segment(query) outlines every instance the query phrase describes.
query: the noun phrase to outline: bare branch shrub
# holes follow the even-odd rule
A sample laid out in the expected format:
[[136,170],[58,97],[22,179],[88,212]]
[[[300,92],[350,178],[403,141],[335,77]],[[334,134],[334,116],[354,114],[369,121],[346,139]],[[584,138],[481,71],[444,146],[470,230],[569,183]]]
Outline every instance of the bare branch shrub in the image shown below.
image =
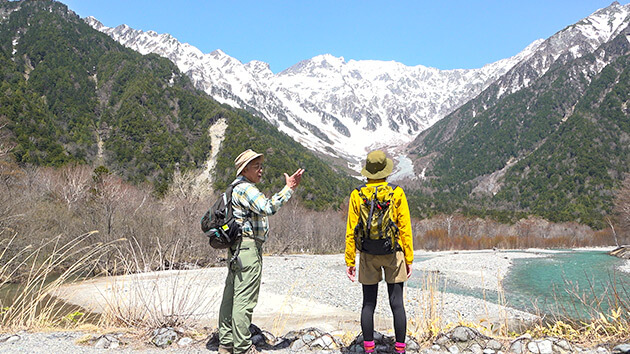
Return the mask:
[[614,239],[610,230],[594,231],[590,227],[573,222],[559,223],[551,223],[545,220],[533,217],[521,220],[513,225],[503,224],[487,219],[471,218],[455,215],[442,215],[429,219],[413,222],[414,238],[414,248],[419,249],[439,250],[460,249],[480,249],[501,248],[514,249],[533,248],[605,246],[614,244]]
[[[124,238],[135,244],[136,251],[143,250],[143,270],[180,269],[222,264],[226,256],[226,251],[212,249],[200,229],[199,220],[217,196],[195,184],[193,174],[175,172],[173,185],[164,198],[156,198],[149,187],[131,185],[100,167],[95,170],[86,166],[70,166],[59,169],[49,168],[19,167],[8,162],[0,165],[0,227],[18,235],[11,245],[13,254],[27,246],[40,247],[52,238],[59,237],[61,242],[68,242],[75,235],[96,230],[100,233],[90,234],[86,241],[93,243],[105,243]],[[608,230],[594,232],[589,227],[575,223],[554,224],[538,218],[528,218],[511,225],[475,218],[467,218],[460,215],[441,215],[427,220],[412,220],[415,249],[462,249],[596,246],[611,244],[613,237]],[[297,198],[293,198],[270,219],[270,232],[264,252],[275,254],[298,253],[336,253],[344,250],[347,207],[319,212],[306,209]],[[120,249],[116,253],[110,252],[99,258],[97,273],[111,274],[122,271],[116,267],[123,260],[138,256],[129,249]],[[41,252],[53,252],[52,248],[46,245]],[[619,195],[617,201],[623,201],[623,194]]]
[[168,251],[160,248],[159,243],[156,251],[148,256],[133,239],[118,245],[116,252],[121,255],[119,265],[125,277],[111,277],[107,292],[102,294],[105,301],[103,312],[103,320],[107,326],[125,326],[149,329],[167,327],[190,327],[195,324],[199,317],[207,314],[215,303],[220,300],[219,294],[208,294],[206,288],[194,285],[204,281],[203,277],[208,275],[198,270],[193,272],[182,272],[178,270],[172,270],[166,273],[157,272],[146,273],[148,267],[154,264],[164,264],[164,260],[182,258],[182,250],[175,246]]
[[223,253],[210,248],[207,240],[200,230],[200,219],[218,196],[217,193],[212,193],[206,188],[197,184],[194,172],[181,173],[177,170],[174,175],[173,182],[167,194],[161,201],[164,212],[170,216],[166,222],[165,227],[169,230],[166,234],[171,236],[162,240],[166,249],[172,249],[176,243],[181,250],[181,255],[188,255],[182,262],[207,265],[207,255],[215,258]]
[[6,120],[6,118],[4,117],[0,117],[0,159],[8,155],[10,151],[14,148],[15,144],[14,144],[9,141],[9,134],[5,128],[7,124],[6,122],[2,122]]
[[345,243],[346,219],[346,212],[330,210],[321,212],[309,210],[300,205],[298,199],[292,199],[277,212],[278,213],[270,218],[270,234],[265,246],[265,251],[278,254],[293,253],[334,253],[343,252]]

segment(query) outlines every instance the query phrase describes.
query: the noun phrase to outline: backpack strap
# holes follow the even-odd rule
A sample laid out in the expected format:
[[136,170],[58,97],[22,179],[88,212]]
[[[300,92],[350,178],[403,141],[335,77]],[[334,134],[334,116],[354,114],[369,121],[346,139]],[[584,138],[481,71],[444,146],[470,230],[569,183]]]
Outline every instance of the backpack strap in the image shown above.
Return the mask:
[[[228,186],[228,189],[230,189],[230,197],[232,200],[231,196],[231,192],[232,194],[234,188],[239,185],[243,183],[247,183],[248,182],[242,179],[237,179],[239,180],[236,180]],[[248,210],[244,219],[250,218],[248,217],[251,216],[251,210]],[[230,218],[232,215],[232,206],[230,203]],[[226,193],[227,195],[227,191],[226,189]]]
[[[378,236],[379,238],[383,238],[383,229],[382,231],[383,220],[386,214],[387,213],[380,212],[377,221],[378,232]],[[387,200],[387,202],[378,200],[378,197],[377,192],[375,192],[374,201],[376,205],[379,209],[384,209],[389,208],[390,200]],[[393,188],[391,193],[388,195],[393,196],[393,190],[398,186],[387,183],[386,184],[385,186],[389,186]]]
[[365,204],[368,203],[368,199],[362,191],[362,189],[367,187],[366,184],[364,184],[360,186],[355,188],[355,189],[358,193],[359,196]]
[[[400,245],[397,241],[398,241],[398,236],[396,238],[392,240],[393,244],[395,245],[395,249],[398,250],[402,250],[402,249]],[[399,186],[395,184],[388,183],[389,186],[392,187],[392,191],[391,193],[393,196],[395,189],[400,187]],[[395,234],[398,235],[398,230],[399,230],[398,226],[396,224],[392,224],[392,227],[395,228],[396,232]]]
[[[239,255],[243,237],[241,235],[235,245],[236,247],[233,252],[232,257],[229,259],[228,264],[231,265],[235,262],[240,266],[242,266],[241,261],[240,263]],[[229,189],[231,201],[233,199],[231,195],[235,186],[246,182],[245,180],[239,179],[230,184],[224,195],[225,199]],[[228,209],[230,211],[228,212],[230,219],[233,215],[233,207],[231,202]],[[248,210],[244,218],[244,223],[248,219],[251,214],[251,210]]]
[[377,204],[377,200],[378,186],[377,187],[376,185],[375,190],[373,197],[370,201],[370,209],[368,219],[367,229],[367,233],[368,237],[369,237],[371,230],[371,221],[373,217],[374,209],[375,204]]
[[355,188],[355,190],[359,191],[360,193],[361,189],[366,187],[366,184],[362,184],[361,186]]
[[243,180],[237,180],[229,185],[226,189],[222,196],[223,196],[223,201],[226,206],[228,209],[228,216],[225,218],[228,219],[232,218],[233,214],[233,210],[232,203],[227,203],[228,196],[229,194],[229,199],[232,200],[232,193],[235,186],[244,182]]

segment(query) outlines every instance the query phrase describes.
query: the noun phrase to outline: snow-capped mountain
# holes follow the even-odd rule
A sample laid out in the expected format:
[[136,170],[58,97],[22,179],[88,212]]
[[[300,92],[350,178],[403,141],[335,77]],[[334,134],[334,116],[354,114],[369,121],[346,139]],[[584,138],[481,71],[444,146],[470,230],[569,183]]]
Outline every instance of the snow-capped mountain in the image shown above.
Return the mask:
[[[528,87],[550,70],[554,66],[560,66],[589,54],[598,54],[595,64],[583,69],[587,71],[584,77],[588,80],[600,72],[609,62],[613,56],[606,56],[605,51],[597,51],[602,45],[611,41],[630,25],[630,4],[623,6],[615,2],[608,7],[601,9],[576,23],[567,27],[545,40],[539,41],[535,51],[525,59],[518,63],[465,106],[456,110],[442,122],[439,141],[425,141],[427,137],[435,134],[428,130],[421,133],[407,146],[417,154],[423,155],[440,149],[461,132],[466,121],[473,120],[479,113],[487,110],[495,105],[504,96]],[[426,166],[430,159],[418,165]]]
[[[326,54],[303,61],[277,74],[272,73],[265,62],[255,61],[244,64],[219,50],[206,54],[187,43],[181,43],[171,36],[150,31],[145,32],[122,25],[115,28],[106,27],[92,17],[84,19],[94,28],[109,35],[120,43],[144,54],[155,53],[170,59],[184,72],[191,77],[196,86],[221,102],[247,109],[267,119],[303,145],[326,154],[342,157],[351,162],[358,162],[364,157],[366,151],[374,147],[399,147],[413,140],[419,133],[479,94],[494,82],[501,83],[493,99],[528,86],[531,81],[544,74],[554,62],[563,56],[578,57],[592,52],[628,24],[628,7],[614,3],[579,22],[562,30],[546,40],[537,40],[513,57],[495,62],[478,69],[440,70],[419,65],[411,67],[395,62],[346,60]],[[493,104],[488,100],[484,105]]]
[[[608,7],[601,9],[584,19],[558,32],[540,44],[535,53],[525,60],[518,64],[498,81],[500,89],[497,93],[497,98],[506,93],[513,93],[529,85],[529,83],[545,74],[550,67],[560,59],[564,62],[581,57],[587,54],[592,53],[604,43],[608,42],[622,31],[629,24],[630,4],[623,6],[615,2]],[[600,62],[599,71],[608,63]]]
[[85,19],[94,28],[109,35],[120,43],[144,54],[155,53],[170,59],[184,72],[190,76],[197,87],[205,91],[219,101],[250,110],[266,118],[303,145],[321,152],[357,161],[363,158],[367,149],[376,146],[396,146],[409,142],[420,132],[476,95],[517,63],[529,57],[537,49],[537,41],[516,56],[487,65],[480,69],[442,70],[421,66],[410,67],[396,62],[346,60],[329,55],[322,55],[303,61],[280,73],[273,74],[266,63],[255,61],[244,64],[219,50],[206,54],[191,45],[179,42],[170,35],[139,31],[122,24],[115,28],[107,28],[91,16]]

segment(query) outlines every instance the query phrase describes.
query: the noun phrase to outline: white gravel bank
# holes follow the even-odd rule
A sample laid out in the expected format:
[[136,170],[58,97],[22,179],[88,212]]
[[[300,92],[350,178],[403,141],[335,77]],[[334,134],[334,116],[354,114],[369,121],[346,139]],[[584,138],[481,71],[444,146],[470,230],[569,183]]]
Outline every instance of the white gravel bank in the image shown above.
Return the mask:
[[[288,256],[265,256],[260,298],[254,314],[254,323],[277,334],[283,334],[290,330],[315,326],[328,332],[339,329],[360,331],[359,320],[362,298],[361,284],[350,282],[346,276],[343,255],[292,255]],[[69,302],[81,305],[93,311],[101,311],[106,304],[141,303],[151,299],[153,308],[159,308],[165,312],[189,313],[191,320],[215,326],[225,276],[227,271],[225,267],[183,271],[156,272],[122,277],[100,278],[65,287],[59,295]],[[422,277],[422,270],[437,270],[450,281],[455,281],[468,286],[496,290],[499,277],[504,277],[511,264],[511,259],[519,257],[533,257],[537,255],[486,251],[471,252],[440,252],[436,253],[416,252],[417,259],[430,255],[431,259],[414,263],[412,277]],[[428,291],[406,286],[406,307],[408,319],[416,322],[426,316],[431,303],[444,322],[452,322],[460,320],[475,321],[482,319],[493,321],[507,318],[515,320],[529,320],[535,317],[530,314],[468,296]],[[377,329],[386,330],[391,327],[391,317],[387,296],[386,284],[381,281],[377,311]],[[186,301],[178,301],[173,311],[172,301],[167,300],[178,296]]]
[[498,291],[501,286],[500,284],[507,274],[513,263],[513,259],[522,258],[530,258],[545,257],[546,255],[540,252],[509,252],[501,251],[484,250],[480,251],[459,251],[437,252],[416,252],[416,256],[428,256],[432,259],[414,263],[414,269],[418,269],[428,271],[437,271],[444,274],[448,281],[452,281],[469,288],[473,288]]

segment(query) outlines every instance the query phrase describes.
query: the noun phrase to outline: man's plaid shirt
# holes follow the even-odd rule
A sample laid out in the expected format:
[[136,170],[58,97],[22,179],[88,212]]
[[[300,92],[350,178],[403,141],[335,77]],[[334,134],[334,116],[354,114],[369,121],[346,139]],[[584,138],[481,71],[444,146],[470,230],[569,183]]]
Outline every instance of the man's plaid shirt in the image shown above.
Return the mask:
[[267,239],[269,230],[268,221],[268,216],[276,213],[282,205],[286,203],[292,195],[293,190],[286,185],[281,191],[275,194],[269,199],[262,194],[255,185],[242,176],[238,176],[233,183],[240,180],[246,181],[234,187],[232,194],[233,215],[242,227],[244,237],[250,237],[264,242]]

